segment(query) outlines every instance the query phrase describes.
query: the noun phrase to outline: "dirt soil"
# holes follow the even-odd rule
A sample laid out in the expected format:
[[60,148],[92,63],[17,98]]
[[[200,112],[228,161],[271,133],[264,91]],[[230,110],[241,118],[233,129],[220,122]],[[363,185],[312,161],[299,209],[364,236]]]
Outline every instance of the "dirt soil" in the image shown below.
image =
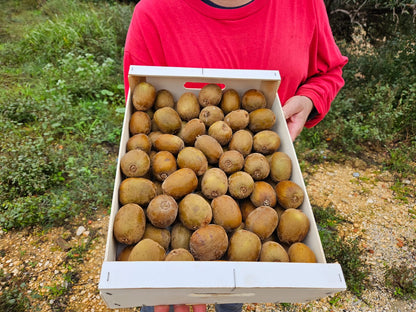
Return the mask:
[[[407,203],[395,198],[396,194],[390,189],[395,179],[389,174],[358,159],[345,164],[327,163],[310,166],[304,176],[311,204],[323,207],[332,207],[347,220],[338,230],[340,234],[350,238],[359,236],[363,250],[362,259],[369,265],[370,271],[369,287],[364,291],[362,298],[357,298],[348,290],[329,297],[304,304],[295,304],[287,307],[270,303],[248,303],[243,306],[246,311],[326,311],[416,311],[416,302],[393,297],[391,289],[386,288],[384,278],[385,267],[399,262],[407,264],[415,270],[416,256],[415,179],[401,181],[403,186],[410,189]],[[114,310],[108,309],[99,294],[98,288],[101,266],[104,256],[109,217],[109,211],[97,211],[94,218],[88,218],[81,216],[75,220],[69,220],[67,225],[46,230],[38,228],[0,234],[0,272],[4,271],[0,286],[0,294],[10,289],[10,283],[17,285],[21,283],[27,297],[31,299],[32,311],[86,311],[90,312],[119,311],[139,311],[139,308]],[[211,304],[208,310],[213,311]]]

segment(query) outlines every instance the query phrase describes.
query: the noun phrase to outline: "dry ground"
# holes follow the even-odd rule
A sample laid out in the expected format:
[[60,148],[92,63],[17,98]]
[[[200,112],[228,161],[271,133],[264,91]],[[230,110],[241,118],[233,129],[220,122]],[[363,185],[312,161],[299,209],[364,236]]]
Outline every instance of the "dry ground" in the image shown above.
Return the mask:
[[[397,299],[386,289],[383,277],[384,268],[398,261],[406,263],[415,270],[416,250],[415,232],[416,228],[414,187],[416,180],[403,180],[403,185],[410,188],[412,193],[407,204],[395,198],[395,194],[390,188],[394,182],[392,176],[376,167],[369,166],[360,159],[346,164],[325,163],[309,168],[304,175],[311,203],[321,207],[332,207],[348,221],[339,228],[340,234],[349,237],[360,236],[363,250],[362,258],[370,267],[370,286],[365,290],[361,299],[354,296],[348,290],[330,297],[305,304],[298,304],[287,307],[281,305],[249,303],[244,306],[246,311],[412,311],[416,311],[415,301]],[[103,259],[109,218],[108,211],[98,211],[95,218],[90,220],[82,216],[64,226],[47,230],[33,229],[0,234],[0,269],[6,277],[0,285],[0,293],[7,291],[10,281],[20,281],[25,283],[26,294],[31,300],[33,311],[82,311],[95,312],[114,311],[107,308],[101,299],[97,288]],[[118,311],[139,311],[135,309],[121,309]]]

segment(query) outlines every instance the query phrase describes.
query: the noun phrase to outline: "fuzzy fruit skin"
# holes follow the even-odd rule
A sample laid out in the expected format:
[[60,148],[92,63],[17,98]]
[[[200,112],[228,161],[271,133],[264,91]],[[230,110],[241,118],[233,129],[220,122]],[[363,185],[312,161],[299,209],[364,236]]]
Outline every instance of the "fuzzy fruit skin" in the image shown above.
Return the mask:
[[231,236],[227,253],[227,257],[229,261],[257,261],[259,257],[261,250],[261,241],[259,237],[254,233],[243,229],[238,230]]
[[303,202],[304,198],[304,193],[302,189],[299,185],[292,181],[288,180],[278,182],[275,188],[278,203],[285,209],[293,208],[295,209],[300,207]]
[[138,84],[135,87],[133,91],[133,99],[132,97],[133,106],[139,111],[146,111],[152,108],[154,102],[156,97],[156,90],[154,86],[149,83],[143,81]]
[[128,261],[164,261],[166,253],[164,248],[158,243],[153,240],[148,238],[144,238],[135,245],[129,255]]
[[307,216],[301,211],[297,209],[289,208],[281,214],[279,223],[277,229],[277,234],[280,241],[284,243],[291,244],[297,242],[303,241],[308,233],[310,228],[310,222]]
[[215,224],[209,224],[206,226],[202,227],[192,233],[190,240],[190,251],[196,260],[205,261],[212,261],[221,259],[225,253],[228,247],[228,237],[226,232],[223,227]]
[[162,189],[164,193],[169,195],[176,199],[178,199],[192,192],[197,188],[198,184],[198,179],[195,173],[192,169],[188,168],[182,168],[177,170],[171,174],[163,181],[162,185]]
[[145,215],[144,211],[141,206],[133,203],[129,203],[120,207],[114,219],[113,234],[117,241],[123,244],[129,245],[134,244],[141,240],[144,234],[146,222]]
[[311,263],[316,263],[317,261],[316,257],[314,253],[306,244],[299,242],[298,242],[291,245],[288,250],[288,254],[290,262]]

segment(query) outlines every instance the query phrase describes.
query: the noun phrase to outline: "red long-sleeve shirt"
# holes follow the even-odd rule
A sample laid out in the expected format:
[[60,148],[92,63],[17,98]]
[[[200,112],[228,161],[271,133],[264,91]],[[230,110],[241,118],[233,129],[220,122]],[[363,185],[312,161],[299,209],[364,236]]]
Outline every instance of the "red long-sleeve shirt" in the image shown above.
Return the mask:
[[278,92],[282,105],[293,95],[303,95],[310,98],[318,112],[317,116],[306,123],[307,128],[316,125],[328,112],[332,101],[344,83],[342,76],[342,68],[347,62],[347,58],[341,54],[333,38],[323,0],[255,0],[247,5],[236,9],[224,9],[211,7],[200,0],[142,0],[136,5],[126,39],[124,59],[124,71],[126,95],[128,91],[128,70],[130,65],[142,65],[211,68],[257,69],[278,70],[281,76],[281,82]]

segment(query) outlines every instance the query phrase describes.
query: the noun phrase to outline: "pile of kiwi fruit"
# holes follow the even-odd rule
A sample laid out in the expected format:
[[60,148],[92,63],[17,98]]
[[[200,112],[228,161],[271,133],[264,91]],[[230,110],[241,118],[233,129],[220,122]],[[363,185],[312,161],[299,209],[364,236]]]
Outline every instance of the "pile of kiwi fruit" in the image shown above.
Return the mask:
[[116,260],[123,261],[256,261],[279,262],[317,262],[315,254],[303,241],[309,232],[310,222],[307,216],[299,209],[304,199],[303,189],[292,180],[292,159],[279,149],[281,143],[279,134],[272,130],[276,122],[276,115],[267,105],[265,96],[260,90],[250,89],[241,94],[232,88],[222,90],[218,84],[207,83],[196,93],[184,92],[176,101],[171,92],[165,89],[157,90],[150,82],[140,81],[132,91],[133,112],[129,121],[129,136],[126,146],[126,153],[119,159],[122,178],[119,188],[119,209],[116,213],[113,225],[113,234],[120,247]]

